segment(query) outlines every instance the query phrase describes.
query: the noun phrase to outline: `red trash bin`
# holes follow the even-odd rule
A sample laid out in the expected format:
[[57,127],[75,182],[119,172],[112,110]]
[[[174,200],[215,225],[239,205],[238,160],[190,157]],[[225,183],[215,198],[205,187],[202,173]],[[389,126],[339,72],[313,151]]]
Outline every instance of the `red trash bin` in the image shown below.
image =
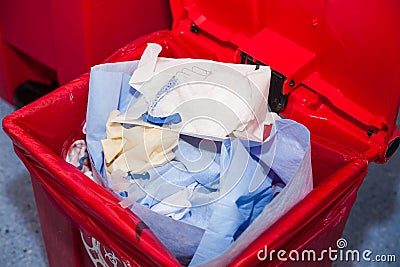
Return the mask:
[[54,0],[50,1],[46,0],[15,0],[11,1],[0,1],[0,81],[2,85],[0,89],[0,97],[13,104],[14,91],[18,85],[29,80],[46,83],[57,81],[62,85],[77,77],[88,70],[92,65],[97,64],[117,49],[140,36],[162,29],[170,29],[171,23],[168,0],[139,1],[129,0],[112,1],[82,0],[72,0],[68,1]]
[[[160,56],[177,58],[181,57],[202,58],[226,62],[270,65],[273,70],[269,100],[271,108],[287,118],[294,119],[307,126],[311,132],[314,185],[312,192],[268,229],[254,242],[244,249],[233,253],[229,261],[215,263],[217,265],[245,266],[266,265],[276,266],[287,264],[276,257],[271,260],[259,261],[259,253],[267,246],[269,251],[314,249],[318,253],[330,247],[336,249],[336,242],[341,235],[359,188],[368,170],[368,162],[386,162],[396,149],[400,139],[395,123],[400,101],[400,36],[395,34],[400,25],[400,20],[393,2],[371,1],[334,2],[326,1],[222,1],[171,0],[171,6],[174,22],[173,30],[156,32],[137,39],[115,53],[106,62],[138,60],[149,41],[164,46]],[[87,242],[98,241],[104,246],[103,256],[120,264],[136,266],[179,266],[177,260],[140,221],[130,210],[123,209],[109,191],[93,182],[64,160],[67,149],[75,139],[82,138],[80,133],[85,119],[89,75],[85,74],[30,105],[6,117],[3,121],[3,127],[13,141],[16,153],[23,161],[31,175],[50,266],[87,266],[91,262],[82,243],[80,230]],[[316,265],[331,265],[327,256],[323,261],[307,262],[307,266]]]

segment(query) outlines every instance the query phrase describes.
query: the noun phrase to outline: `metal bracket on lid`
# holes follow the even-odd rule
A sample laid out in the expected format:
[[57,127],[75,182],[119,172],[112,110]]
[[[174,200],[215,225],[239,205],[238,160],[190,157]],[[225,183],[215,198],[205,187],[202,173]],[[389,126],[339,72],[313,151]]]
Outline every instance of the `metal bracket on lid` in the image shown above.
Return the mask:
[[191,23],[190,30],[191,32],[195,33],[199,33],[200,29],[197,25],[193,23],[192,25]]
[[[271,74],[270,88],[269,91],[268,104],[271,110],[272,111],[277,113],[285,108],[287,104],[288,96],[283,94],[284,81],[288,78],[277,71],[273,70],[272,69]],[[241,51],[240,56],[241,60],[241,64],[245,64],[256,65],[256,69],[260,65],[265,65],[265,64],[255,59],[251,56]]]
[[386,159],[387,158],[391,157],[398,148],[400,144],[400,137],[397,137],[391,141],[388,145],[385,155]]

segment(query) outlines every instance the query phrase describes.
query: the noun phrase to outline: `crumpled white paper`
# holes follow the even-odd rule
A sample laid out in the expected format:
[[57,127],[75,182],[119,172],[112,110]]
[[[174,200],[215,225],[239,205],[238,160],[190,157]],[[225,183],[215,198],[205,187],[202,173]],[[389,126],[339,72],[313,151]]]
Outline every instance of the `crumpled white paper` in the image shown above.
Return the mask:
[[145,112],[154,117],[165,117],[178,113],[182,119],[182,123],[165,126],[185,134],[196,134],[211,137],[223,138],[229,136],[258,141],[263,141],[263,122],[267,119],[268,104],[268,94],[271,72],[269,66],[257,66],[238,64],[221,63],[209,60],[193,59],[180,59],[158,58],[161,47],[157,44],[148,44],[147,48],[143,54],[137,68],[130,79],[129,84],[142,94],[132,102],[126,113],[116,118],[115,122],[138,124],[144,124],[140,117]]

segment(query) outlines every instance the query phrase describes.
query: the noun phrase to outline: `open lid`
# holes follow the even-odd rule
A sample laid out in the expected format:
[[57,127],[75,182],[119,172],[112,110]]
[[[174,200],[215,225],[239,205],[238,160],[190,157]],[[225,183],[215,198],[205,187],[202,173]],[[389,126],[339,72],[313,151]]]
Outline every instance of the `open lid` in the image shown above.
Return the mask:
[[[284,109],[287,95],[298,87],[306,87],[329,101],[333,107],[337,109],[362,129],[364,135],[359,140],[367,144],[374,142],[375,152],[366,152],[365,148],[359,148],[361,154],[369,153],[368,158],[384,162],[385,154],[389,152],[388,143],[394,142],[395,147],[399,142],[396,121],[400,99],[400,34],[397,34],[400,27],[400,1],[367,1],[289,0],[285,1],[269,0],[221,0],[217,1],[207,0],[171,0],[171,5],[175,29],[184,19],[192,24],[192,32],[204,33],[208,36],[233,45],[241,52],[242,62],[251,63],[263,63],[275,70],[275,77],[281,84],[278,100],[271,104],[276,111]],[[380,136],[375,138],[370,135]]]

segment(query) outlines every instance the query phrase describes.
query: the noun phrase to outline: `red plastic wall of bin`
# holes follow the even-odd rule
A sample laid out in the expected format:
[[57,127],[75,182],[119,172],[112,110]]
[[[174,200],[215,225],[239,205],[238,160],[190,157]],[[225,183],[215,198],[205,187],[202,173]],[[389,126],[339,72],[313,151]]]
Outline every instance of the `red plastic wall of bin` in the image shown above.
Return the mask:
[[[137,226],[140,221],[132,212],[119,206],[118,201],[109,191],[94,183],[75,168],[64,161],[65,151],[78,136],[85,118],[88,84],[88,75],[84,75],[60,88],[50,94],[7,117],[3,122],[3,127],[12,139],[18,154],[23,160],[34,179],[38,181],[41,189],[35,189],[36,198],[47,198],[47,202],[55,202],[55,205],[38,205],[49,259],[58,259],[68,253],[70,258],[81,259],[83,252],[79,239],[71,240],[69,231],[56,231],[52,216],[64,218],[67,228],[76,230],[81,229],[87,232],[116,253],[120,259],[135,266],[178,266],[176,260],[154,236],[149,230],[141,231],[139,240]],[[310,194],[270,228],[266,230],[254,243],[232,255],[229,262],[221,262],[217,264],[237,266],[272,265],[276,266],[282,264],[276,259],[271,262],[260,262],[257,258],[257,253],[267,245],[269,249],[302,250],[308,248],[313,248],[320,251],[328,246],[335,247],[335,243],[342,233],[345,222],[356,197],[357,191],[367,171],[367,161],[364,156],[313,135],[312,140],[312,158],[315,188]],[[115,53],[108,61],[125,61],[139,58],[148,41],[163,44],[163,56],[174,57],[198,57],[216,59],[214,47],[205,47],[200,43],[193,43],[182,34],[175,32],[159,32],[139,39]],[[70,245],[67,251],[61,249],[66,243],[54,241],[66,239]],[[70,115],[68,120],[59,120],[65,113]],[[329,265],[329,258],[322,263]],[[53,266],[62,266],[59,261]]]
[[50,82],[56,80],[63,84],[88,71],[91,66],[100,62],[117,49],[134,39],[145,34],[158,30],[170,28],[171,18],[168,0],[138,1],[124,0],[116,1],[80,0],[64,1],[56,0],[52,1],[44,0],[29,1],[25,0],[15,0],[11,1],[0,1],[0,58],[1,62],[0,73],[0,97],[11,103],[13,102],[13,92],[18,85],[28,80],[33,80],[41,82]]
[[4,42],[0,31],[0,97],[8,102],[12,104],[14,100],[14,91],[16,87],[27,80],[32,80],[44,83],[49,83],[52,81],[57,80],[57,76],[54,70],[51,69],[40,63],[31,57],[21,52]]

